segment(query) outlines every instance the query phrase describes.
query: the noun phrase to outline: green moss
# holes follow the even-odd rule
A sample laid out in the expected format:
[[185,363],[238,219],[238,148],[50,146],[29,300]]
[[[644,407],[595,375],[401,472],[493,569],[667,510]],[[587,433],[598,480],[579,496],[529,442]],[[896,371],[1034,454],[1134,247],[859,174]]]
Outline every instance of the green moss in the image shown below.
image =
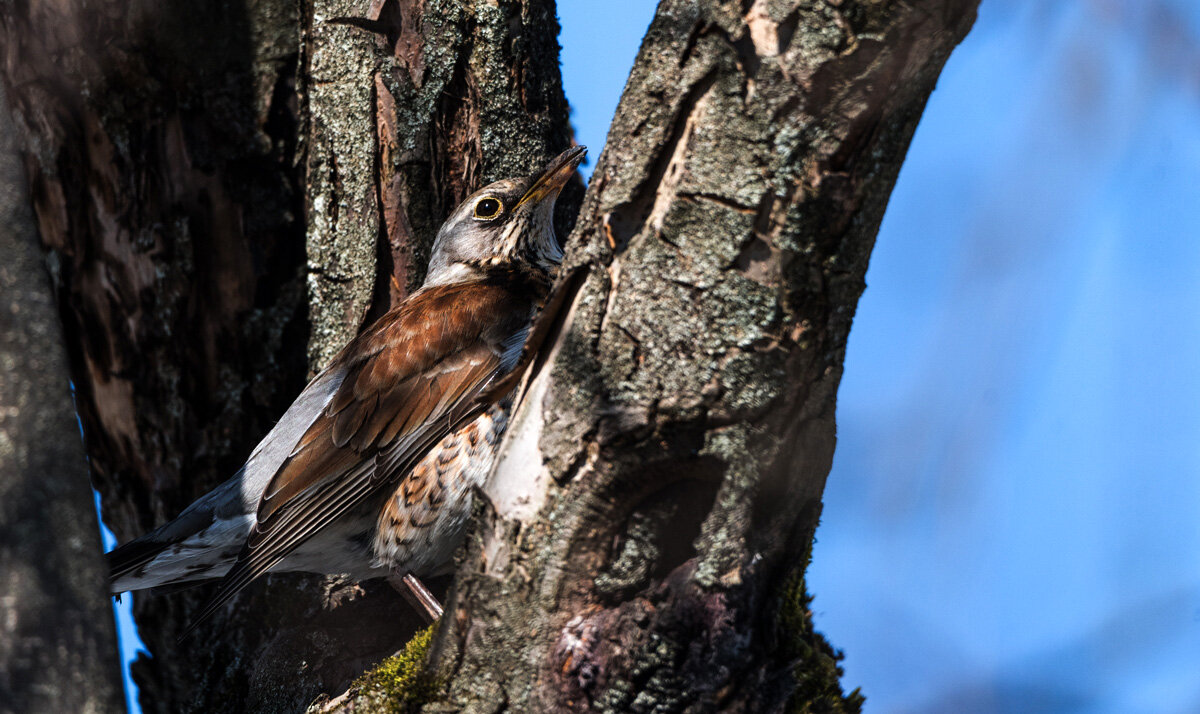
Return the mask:
[[807,592],[802,570],[797,570],[788,580],[783,589],[778,623],[782,648],[786,657],[795,660],[793,670],[796,682],[796,688],[787,709],[788,714],[860,714],[865,699],[858,688],[846,696],[839,682],[844,670],[838,664],[844,655],[833,648],[825,638],[813,628],[811,605],[812,598]]
[[412,638],[401,652],[388,658],[354,682],[351,688],[353,703],[353,711],[365,714],[412,714],[420,711],[422,706],[434,697],[442,685],[440,678],[428,672],[425,667],[427,655],[435,633],[435,625],[430,625]]

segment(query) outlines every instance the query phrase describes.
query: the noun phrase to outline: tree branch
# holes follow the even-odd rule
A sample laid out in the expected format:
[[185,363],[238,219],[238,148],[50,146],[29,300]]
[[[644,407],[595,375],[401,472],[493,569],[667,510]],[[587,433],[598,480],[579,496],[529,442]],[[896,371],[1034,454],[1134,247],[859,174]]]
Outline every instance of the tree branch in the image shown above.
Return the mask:
[[[949,53],[971,27],[976,2],[956,0],[922,4],[790,1],[731,2],[666,0],[647,34],[584,204],[566,264],[588,270],[570,326],[551,348],[552,362],[528,388],[495,472],[539,509],[501,499],[483,516],[435,647],[435,667],[450,679],[442,703],[425,711],[780,711],[800,678],[813,676],[827,656],[799,672],[790,638],[811,637],[780,614],[804,602],[802,576],[835,441],[834,408],[848,331],[879,222],[922,108]],[[837,693],[835,667],[819,674],[833,684],[804,691]]]

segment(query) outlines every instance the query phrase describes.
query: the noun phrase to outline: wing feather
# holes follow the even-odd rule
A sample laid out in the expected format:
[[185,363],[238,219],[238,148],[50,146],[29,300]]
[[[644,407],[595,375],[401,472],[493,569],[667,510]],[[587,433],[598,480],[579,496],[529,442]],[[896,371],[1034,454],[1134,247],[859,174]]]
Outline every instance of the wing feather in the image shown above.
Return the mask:
[[[282,561],[286,555],[355,505],[394,484],[388,480],[375,477],[381,472],[395,470],[404,473],[414,467],[428,451],[449,433],[467,424],[484,410],[484,405],[475,398],[487,385],[480,385],[466,399],[460,400],[454,414],[446,414],[447,418],[425,423],[418,433],[397,446],[379,454],[373,462],[362,462],[342,479],[321,483],[304,502],[304,508],[278,511],[278,520],[264,532],[256,525],[237,562],[226,575],[189,630],[214,612],[235,593]],[[388,465],[381,469],[380,460]]]
[[258,506],[257,520],[238,558],[197,618],[198,624],[247,584],[275,566],[299,545],[338,518],[398,483],[438,442],[490,406],[493,385],[512,365],[506,354],[507,343],[526,328],[534,301],[496,285],[445,285],[415,295],[366,331],[339,355],[329,369],[341,370],[344,377],[322,413],[312,422],[266,486]]

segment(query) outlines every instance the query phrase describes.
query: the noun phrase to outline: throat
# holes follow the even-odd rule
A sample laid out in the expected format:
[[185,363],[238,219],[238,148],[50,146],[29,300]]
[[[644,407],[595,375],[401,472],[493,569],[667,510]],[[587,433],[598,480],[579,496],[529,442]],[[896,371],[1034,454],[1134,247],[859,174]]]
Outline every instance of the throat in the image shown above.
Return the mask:
[[486,278],[486,271],[479,265],[473,262],[455,262],[427,275],[425,281],[421,287],[421,291],[437,286],[473,282]]
[[528,296],[536,304],[540,304],[548,294],[553,280],[553,268],[548,268],[522,261],[504,261],[479,266],[478,269],[485,282],[496,285],[500,285],[511,291]]

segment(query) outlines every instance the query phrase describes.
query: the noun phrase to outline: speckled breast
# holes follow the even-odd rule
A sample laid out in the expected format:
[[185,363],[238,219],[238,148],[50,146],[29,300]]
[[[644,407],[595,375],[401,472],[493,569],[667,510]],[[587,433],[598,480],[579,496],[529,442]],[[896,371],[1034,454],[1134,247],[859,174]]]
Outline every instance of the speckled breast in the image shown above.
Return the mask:
[[461,542],[470,513],[473,489],[482,484],[493,465],[500,439],[508,422],[507,409],[495,405],[487,412],[460,430],[446,437],[421,461],[399,485],[380,513],[372,546],[373,567],[388,567],[395,573],[412,573],[420,577],[439,574],[448,570],[455,550]]

